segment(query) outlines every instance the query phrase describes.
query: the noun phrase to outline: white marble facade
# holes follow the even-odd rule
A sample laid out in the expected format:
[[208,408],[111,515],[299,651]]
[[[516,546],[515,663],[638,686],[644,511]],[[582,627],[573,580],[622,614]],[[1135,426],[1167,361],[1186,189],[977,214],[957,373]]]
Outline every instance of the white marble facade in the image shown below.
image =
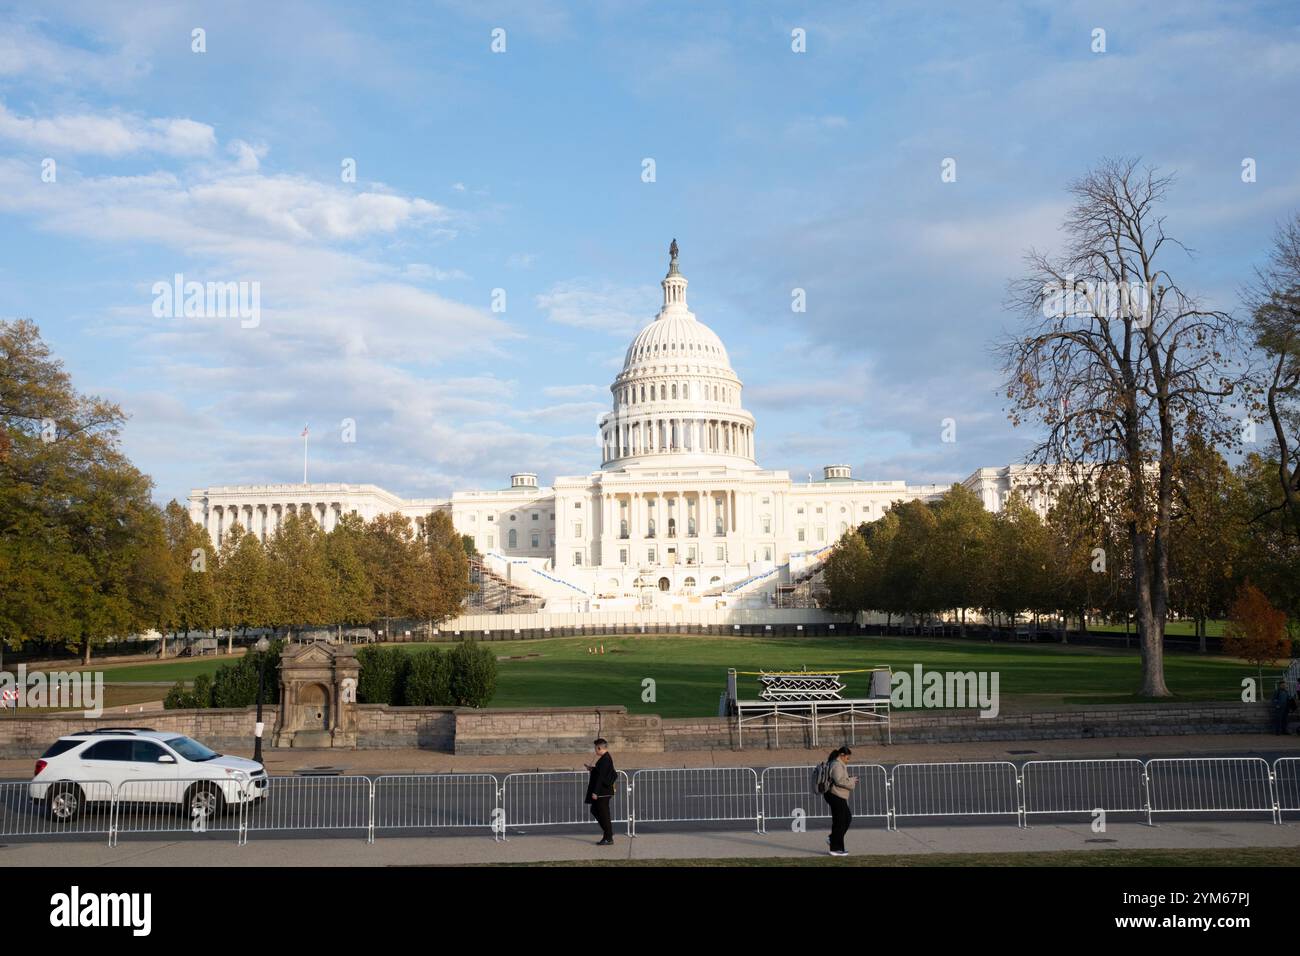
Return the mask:
[[[686,283],[674,254],[664,281],[661,312],[634,339],[611,389],[613,407],[600,421],[601,467],[585,476],[557,477],[552,487],[539,486],[535,473],[516,473],[503,490],[457,492],[443,499],[402,499],[374,485],[300,484],[210,487],[190,493],[190,516],[218,540],[235,521],[266,539],[288,512],[307,513],[329,530],[343,513],[355,512],[365,519],[397,510],[413,519],[434,510],[448,510],[458,531],[470,535],[492,568],[546,599],[548,608],[587,610],[683,600],[720,606],[769,603],[777,585],[793,581],[851,527],[877,518],[898,501],[937,498],[948,486],[854,479],[848,465],[827,465],[817,480],[794,481],[788,472],[761,469],[756,460],[755,419],[742,405],[743,388],[719,337],[687,309]],[[995,512],[1013,488],[1023,490],[1040,511],[1046,511],[1056,483],[1044,468],[1014,465],[980,469],[963,481]]]

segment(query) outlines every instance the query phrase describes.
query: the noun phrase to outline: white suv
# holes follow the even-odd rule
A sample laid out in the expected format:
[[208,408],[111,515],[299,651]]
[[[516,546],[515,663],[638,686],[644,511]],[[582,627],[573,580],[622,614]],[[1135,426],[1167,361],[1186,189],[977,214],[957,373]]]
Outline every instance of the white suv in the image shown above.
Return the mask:
[[31,799],[44,803],[50,816],[60,822],[74,819],[87,803],[106,802],[115,797],[122,803],[174,804],[189,817],[210,817],[220,814],[230,806],[266,798],[268,781],[263,765],[240,757],[221,755],[190,738],[176,732],[160,732],[144,728],[104,728],[63,736],[38,759],[30,789]]

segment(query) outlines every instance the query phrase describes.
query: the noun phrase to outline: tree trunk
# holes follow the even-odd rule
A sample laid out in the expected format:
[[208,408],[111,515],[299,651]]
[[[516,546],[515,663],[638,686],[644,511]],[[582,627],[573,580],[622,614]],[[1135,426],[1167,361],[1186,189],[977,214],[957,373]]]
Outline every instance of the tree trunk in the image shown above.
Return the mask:
[[92,645],[88,636],[83,640],[82,657],[82,666],[90,666]]

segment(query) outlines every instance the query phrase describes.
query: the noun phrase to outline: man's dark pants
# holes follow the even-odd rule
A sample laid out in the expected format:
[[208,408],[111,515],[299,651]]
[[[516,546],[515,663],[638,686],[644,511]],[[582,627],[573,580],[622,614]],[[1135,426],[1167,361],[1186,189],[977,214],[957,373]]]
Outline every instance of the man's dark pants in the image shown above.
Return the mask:
[[824,797],[830,808],[832,819],[832,827],[830,839],[830,850],[835,851],[844,851],[844,837],[852,824],[852,813],[847,800],[827,791]]
[[1285,707],[1281,708],[1275,707],[1273,714],[1274,734],[1286,734],[1287,730],[1288,711]]
[[611,820],[610,797],[599,797],[591,803],[591,812],[601,826],[604,839],[613,840],[613,829]]

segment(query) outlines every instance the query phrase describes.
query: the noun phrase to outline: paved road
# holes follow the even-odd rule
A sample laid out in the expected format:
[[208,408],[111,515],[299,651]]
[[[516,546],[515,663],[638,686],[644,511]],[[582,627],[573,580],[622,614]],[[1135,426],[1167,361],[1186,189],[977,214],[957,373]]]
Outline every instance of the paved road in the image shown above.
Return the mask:
[[[1022,774],[1024,799],[1030,822],[1088,821],[1099,806],[1114,820],[1145,820],[1146,790],[1138,760],[1048,762],[1026,766],[1024,761],[1008,762],[904,765],[890,776],[877,765],[852,768],[860,782],[851,801],[860,826],[884,827],[887,801],[891,798],[900,829],[960,822],[970,825],[997,822],[1015,829],[1020,799],[1015,777]],[[377,834],[382,840],[404,835],[447,836],[491,833],[499,781],[502,785],[506,835],[518,835],[536,828],[583,834],[595,827],[583,802],[586,776],[580,773],[545,772],[516,774],[395,775],[375,777],[374,812]],[[757,829],[760,807],[768,830],[788,829],[799,815],[816,822],[827,815],[825,802],[810,789],[810,768],[770,768],[760,776],[743,766],[644,771],[636,780],[636,829],[639,834]],[[116,822],[121,841],[158,837],[234,840],[242,818],[251,839],[363,837],[370,826],[370,781],[358,776],[273,777],[268,797],[244,813],[230,812],[214,820],[204,833],[193,833],[190,821],[168,806],[122,806]],[[1203,819],[1271,820],[1268,771],[1274,756],[1290,756],[1291,752],[1240,754],[1253,760],[1194,761],[1168,758],[1151,765],[1149,790],[1154,808],[1203,813],[1157,813],[1156,820]],[[107,840],[110,813],[107,805],[91,805],[71,824],[56,824],[28,799],[25,781],[0,785],[0,839],[31,841]],[[1282,807],[1300,810],[1300,759],[1284,762],[1275,787]],[[612,805],[614,817],[626,826],[629,778],[622,779]]]

